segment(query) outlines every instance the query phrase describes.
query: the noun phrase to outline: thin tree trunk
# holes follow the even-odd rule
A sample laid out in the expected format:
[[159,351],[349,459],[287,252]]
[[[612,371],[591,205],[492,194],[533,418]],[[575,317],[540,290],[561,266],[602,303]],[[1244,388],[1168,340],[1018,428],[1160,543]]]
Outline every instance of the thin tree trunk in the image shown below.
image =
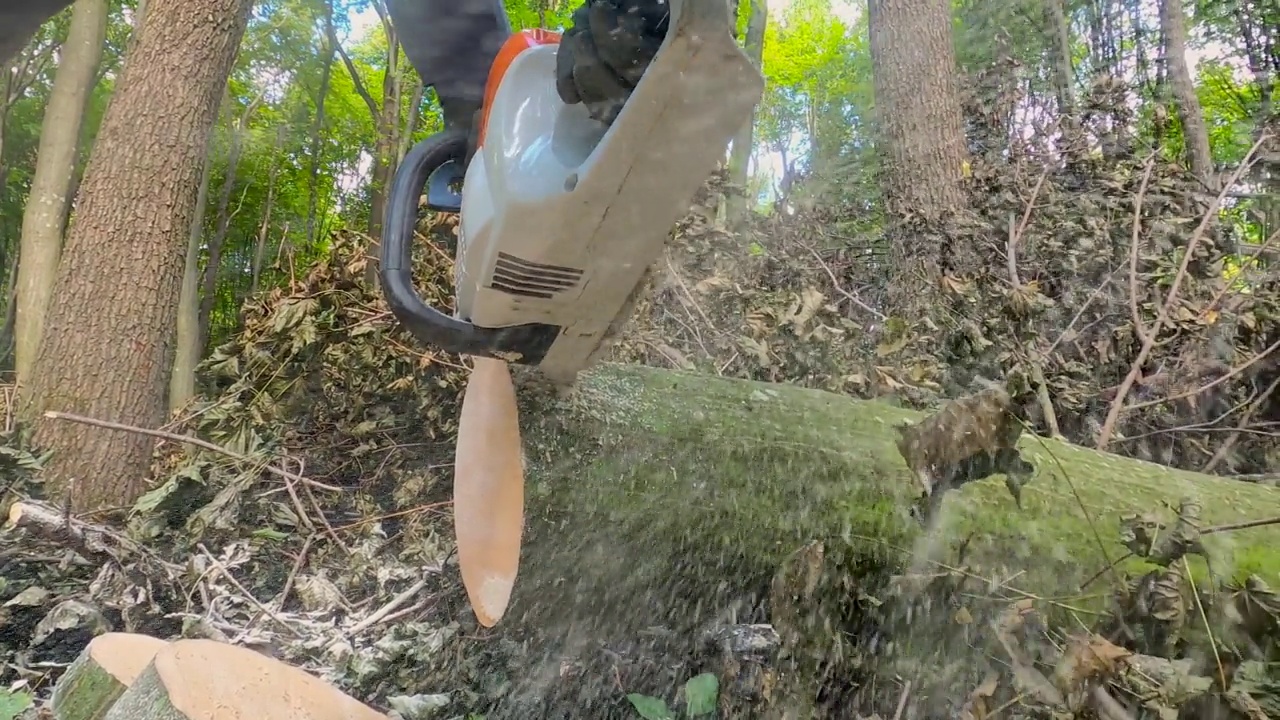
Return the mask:
[[[754,145],[753,133],[755,116],[754,111],[733,139],[728,166],[728,180],[734,186],[726,199],[726,222],[732,228],[739,227],[748,215],[747,192],[749,163]],[[749,15],[744,46],[746,52],[758,69],[762,66],[763,48],[768,19],[767,0],[750,0]]]
[[311,127],[309,154],[310,159],[308,203],[305,234],[308,246],[314,244],[317,218],[320,167],[322,150],[321,135],[325,120],[325,105],[330,86],[333,62],[337,43],[332,0],[327,0],[326,7],[324,48],[325,58],[322,70],[320,89],[316,101],[316,111]]
[[177,314],[175,349],[169,385],[168,406],[171,414],[186,405],[195,395],[195,377],[202,351],[199,320],[199,285],[200,273],[199,260],[208,201],[208,192],[212,174],[213,160],[210,155],[212,131],[206,141],[206,148],[196,202],[189,229]]
[[1064,0],[1045,0],[1045,10],[1046,22],[1050,31],[1050,43],[1054,84],[1059,104],[1059,110],[1064,115],[1070,115],[1074,109],[1074,98],[1073,87],[1074,77],[1071,58],[1071,37],[1069,24],[1064,6]]
[[398,167],[412,145],[413,137],[421,118],[421,108],[424,92],[424,85],[422,80],[419,76],[415,82],[414,91],[412,95],[404,128],[400,135],[399,139],[395,165]]
[[366,283],[377,284],[377,260],[380,244],[379,240],[385,207],[386,185],[394,173],[393,156],[396,147],[395,134],[399,126],[399,69],[398,65],[399,47],[394,30],[380,5],[376,1],[374,5],[382,18],[388,42],[388,65],[383,75],[383,103],[381,107],[363,83],[353,62],[341,45],[337,45],[337,51],[347,69],[357,93],[364,101],[377,131],[374,148],[372,175],[369,187],[370,197],[370,210],[367,229],[370,238],[369,259],[365,275]]
[[277,132],[276,141],[272,154],[268,178],[267,195],[265,200],[262,220],[260,225],[253,256],[250,295],[256,294],[259,289],[260,278],[265,256],[266,242],[271,223],[277,176],[279,165],[277,155],[285,139],[285,126],[281,126]]
[[1187,32],[1182,0],[1162,0],[1160,11],[1162,32],[1165,37],[1165,52],[1167,79],[1174,98],[1177,111],[1181,124],[1187,158],[1192,172],[1212,191],[1217,189],[1213,171],[1213,162],[1206,124],[1186,57]]
[[10,364],[15,344],[14,340],[16,320],[17,292],[16,281],[20,263],[20,256],[15,252],[11,257],[5,283],[6,310],[3,327],[0,331],[0,370],[7,371],[11,368]]
[[78,156],[84,112],[92,90],[106,37],[108,6],[107,0],[77,0],[42,124],[32,185],[24,211],[21,236],[21,255],[23,259],[17,280],[17,303],[15,325],[15,369],[18,383],[27,384],[36,358],[45,316],[57,273],[74,172]]
[[143,427],[157,427],[167,418],[165,397],[171,370],[184,253],[210,128],[248,21],[252,0],[170,0],[153,5],[146,13],[137,43],[120,75],[86,169],[78,212],[67,238],[30,390],[21,393],[23,419],[35,422],[34,445],[53,453],[42,474],[47,493],[76,512],[130,504],[143,489],[155,440],[133,433],[94,428],[44,417],[44,411],[62,411]]
[[239,162],[250,119],[265,98],[265,93],[260,93],[250,103],[232,129],[227,169],[223,179],[217,207],[215,233],[208,243],[207,256],[202,279],[199,312],[199,353],[203,352],[210,334],[211,316],[216,300],[217,281],[221,266],[222,253],[231,220],[229,204],[238,176]]
[[396,168],[396,153],[400,123],[401,74],[399,64],[399,44],[394,29],[384,16],[384,26],[388,40],[387,66],[383,76],[383,90],[381,111],[376,119],[378,131],[373,172],[370,190],[371,195],[368,233],[370,238],[369,259],[365,275],[366,281],[372,285],[377,283],[378,259],[380,255],[380,239],[386,208],[387,193]]

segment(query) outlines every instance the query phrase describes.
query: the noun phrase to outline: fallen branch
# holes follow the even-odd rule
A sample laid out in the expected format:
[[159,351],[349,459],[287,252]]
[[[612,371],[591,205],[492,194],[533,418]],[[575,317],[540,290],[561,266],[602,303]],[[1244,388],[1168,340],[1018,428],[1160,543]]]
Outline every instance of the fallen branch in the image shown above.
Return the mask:
[[[207,441],[188,435],[144,428],[55,411],[45,411],[44,418],[63,420],[101,428],[129,432],[191,445],[220,454],[241,463],[253,465],[259,464],[245,456]],[[322,483],[291,472],[272,464],[266,464],[262,469],[279,477],[333,492],[345,492],[342,488]]]
[[54,506],[32,500],[24,500],[13,504],[10,509],[8,521],[11,526],[25,529],[58,544],[71,548],[89,560],[100,564],[109,562],[123,565],[130,560],[136,560],[151,567],[147,573],[159,576],[178,577],[186,571],[182,567],[165,561],[143,546],[125,535],[103,526],[90,523],[67,515]]

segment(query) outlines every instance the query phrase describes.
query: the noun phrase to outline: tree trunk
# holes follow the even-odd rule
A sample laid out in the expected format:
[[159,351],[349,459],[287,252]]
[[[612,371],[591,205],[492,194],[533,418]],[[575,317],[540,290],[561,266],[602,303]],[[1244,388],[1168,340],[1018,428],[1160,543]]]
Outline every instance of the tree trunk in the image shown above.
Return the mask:
[[1168,83],[1173,95],[1178,115],[1181,123],[1186,155],[1192,172],[1209,188],[1216,191],[1217,187],[1213,175],[1213,163],[1207,130],[1192,76],[1186,59],[1187,47],[1187,32],[1182,0],[1162,0],[1160,9],[1161,29],[1165,39],[1165,60]]
[[217,207],[215,232],[208,242],[206,262],[202,276],[198,326],[199,330],[198,352],[202,353],[210,334],[212,312],[216,303],[217,280],[221,267],[221,258],[231,219],[230,202],[238,177],[239,162],[251,117],[265,98],[265,91],[255,97],[232,128],[227,164],[221,188]]
[[396,155],[400,125],[401,72],[399,66],[399,44],[393,28],[389,23],[384,21],[388,40],[387,66],[383,76],[383,88],[381,110],[375,117],[377,131],[374,164],[370,186],[370,210],[368,232],[370,238],[369,259],[366,272],[366,281],[373,285],[377,283],[378,259],[380,255],[380,239],[385,213],[387,192],[396,169]]
[[[733,187],[726,201],[726,221],[730,228],[736,228],[743,222],[750,210],[748,206],[748,195],[749,163],[754,145],[753,133],[755,116],[753,111],[752,116],[734,138],[728,165],[728,179]],[[746,32],[745,51],[758,69],[762,64],[764,38],[768,21],[767,0],[750,0],[749,17]]]
[[36,422],[34,443],[53,453],[44,475],[47,492],[78,511],[129,504],[141,493],[155,440],[132,433],[92,428],[45,418],[43,411],[58,410],[147,427],[159,426],[166,419],[166,394],[175,335],[184,250],[191,222],[207,140],[219,100],[247,24],[252,0],[171,0],[148,8],[135,46],[120,75],[86,169],[77,217],[67,238],[31,386],[22,408],[25,418]]
[[319,175],[322,151],[321,134],[325,120],[325,106],[331,80],[332,68],[337,43],[332,0],[326,0],[324,51],[325,58],[322,70],[320,89],[315,101],[316,111],[311,125],[310,134],[311,141],[308,153],[310,161],[309,176],[308,206],[306,221],[306,240],[308,248],[313,245],[316,231],[319,184]]
[[271,223],[277,176],[281,163],[277,155],[285,140],[286,126],[282,125],[277,131],[268,177],[267,196],[264,204],[263,215],[255,245],[251,268],[251,279],[250,296],[258,292],[262,268],[264,263],[266,243]]
[[1074,78],[1071,54],[1071,37],[1070,26],[1066,13],[1063,0],[1045,0],[1045,17],[1049,32],[1048,40],[1051,50],[1053,81],[1059,104],[1059,112],[1064,115],[1070,115],[1074,110],[1074,95],[1073,90]]
[[78,0],[73,7],[72,19],[44,116],[38,147],[35,172],[23,216],[21,239],[22,264],[19,270],[15,324],[15,369],[19,385],[30,382],[50,296],[57,273],[74,172],[77,160],[85,108],[92,91],[106,36],[108,9],[107,0]]
[[417,129],[420,121],[421,109],[424,93],[424,84],[419,76],[415,82],[404,126],[399,137],[395,163],[397,168],[413,144],[413,136]]
[[[883,184],[886,208],[891,218],[912,218],[935,224],[962,207],[965,201],[961,180],[967,154],[957,85],[950,5],[946,0],[871,0],[869,7],[869,35],[872,60],[879,152],[884,165]],[[889,302],[890,314],[906,318],[920,318],[941,303],[938,281],[956,259],[935,235],[907,229],[893,237]]]
[[178,307],[175,342],[175,350],[170,379],[168,406],[171,413],[182,407],[195,396],[195,374],[202,350],[199,317],[199,289],[200,271],[199,262],[213,161],[208,150],[210,143],[206,139],[206,148],[196,202],[189,230]]

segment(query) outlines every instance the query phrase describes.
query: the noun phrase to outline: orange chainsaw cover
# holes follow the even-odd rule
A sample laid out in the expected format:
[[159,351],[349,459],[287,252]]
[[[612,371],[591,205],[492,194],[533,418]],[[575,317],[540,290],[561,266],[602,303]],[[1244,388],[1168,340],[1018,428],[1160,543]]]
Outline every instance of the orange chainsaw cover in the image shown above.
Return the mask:
[[501,47],[489,72],[484,93],[484,108],[479,126],[477,145],[483,144],[487,127],[488,112],[500,84],[507,71],[515,59],[524,51],[537,46],[559,44],[561,37],[560,33],[538,28],[519,31],[510,36]]

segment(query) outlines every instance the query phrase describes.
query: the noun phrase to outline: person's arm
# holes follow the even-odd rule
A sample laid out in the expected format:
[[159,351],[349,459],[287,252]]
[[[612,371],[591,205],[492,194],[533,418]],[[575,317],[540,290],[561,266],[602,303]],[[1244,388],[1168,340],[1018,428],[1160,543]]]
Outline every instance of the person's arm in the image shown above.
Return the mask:
[[405,54],[427,87],[433,87],[441,103],[446,127],[469,130],[476,113],[482,105],[485,85],[490,68],[501,46],[511,34],[511,28],[501,0],[388,0],[388,10]]
[[43,23],[70,5],[73,0],[0,0],[0,66],[7,66],[29,42]]

